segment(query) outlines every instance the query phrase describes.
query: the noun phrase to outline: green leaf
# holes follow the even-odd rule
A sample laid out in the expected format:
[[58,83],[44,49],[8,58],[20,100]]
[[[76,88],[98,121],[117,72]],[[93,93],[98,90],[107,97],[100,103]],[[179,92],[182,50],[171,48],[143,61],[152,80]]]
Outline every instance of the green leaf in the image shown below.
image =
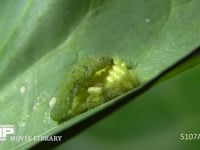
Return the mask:
[[[174,73],[170,77],[186,69],[185,64],[189,64],[184,60],[190,60],[192,66],[198,64],[199,55],[195,60],[190,54],[198,51],[197,47],[200,45],[200,25],[199,14],[200,4],[198,0],[156,0],[152,1],[140,0],[106,0],[81,0],[77,1],[69,0],[45,0],[41,1],[37,0],[31,1],[21,0],[17,1],[7,0],[1,0],[0,13],[0,96],[0,125],[13,124],[15,128],[14,136],[23,136],[52,135],[64,130],[67,135],[66,139],[72,136],[85,127],[87,127],[99,119],[104,117],[124,104],[132,100],[153,85],[161,78],[166,79],[166,75],[173,69]],[[118,56],[128,64],[133,67],[136,72],[138,77],[142,84],[139,88],[114,99],[98,107],[80,115],[64,123],[59,125],[49,117],[50,109],[49,103],[56,95],[58,89],[64,78],[67,71],[82,58],[95,54],[99,54],[111,56]],[[0,149],[18,148],[23,149],[28,148],[39,141],[23,141],[15,142],[8,140],[0,143]],[[182,68],[175,64],[184,58]]]

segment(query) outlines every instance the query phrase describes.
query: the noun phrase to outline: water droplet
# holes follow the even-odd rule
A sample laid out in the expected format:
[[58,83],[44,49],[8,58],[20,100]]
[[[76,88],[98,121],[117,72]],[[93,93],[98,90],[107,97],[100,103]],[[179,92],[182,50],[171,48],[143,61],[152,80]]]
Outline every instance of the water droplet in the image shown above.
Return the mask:
[[45,124],[49,124],[50,122],[50,112],[44,112],[44,117],[43,121]]
[[56,102],[56,97],[52,97],[50,101],[49,100],[49,105],[51,109],[55,104]]
[[24,121],[20,121],[18,125],[19,127],[23,127],[26,126],[26,122]]
[[148,18],[144,21],[147,23],[151,22],[150,21],[150,19]]
[[32,110],[37,110],[40,104],[38,101],[36,104],[34,104],[32,108],[34,109]]
[[39,96],[37,96],[37,100],[40,100],[41,97]]
[[21,86],[20,89],[20,93],[23,94],[25,93],[26,89],[26,87],[25,86]]

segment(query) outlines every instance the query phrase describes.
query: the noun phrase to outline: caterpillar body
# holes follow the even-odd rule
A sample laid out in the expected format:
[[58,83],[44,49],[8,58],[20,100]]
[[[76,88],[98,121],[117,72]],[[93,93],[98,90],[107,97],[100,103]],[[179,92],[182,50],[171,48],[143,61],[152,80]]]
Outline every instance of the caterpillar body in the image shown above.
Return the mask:
[[57,100],[51,111],[51,118],[59,123],[69,119],[79,114],[95,107],[107,101],[128,91],[129,90],[138,86],[138,81],[133,70],[128,68],[126,64],[122,62],[117,58],[114,58],[106,56],[92,56],[85,60],[84,60],[76,65],[72,69],[66,76],[66,78],[60,88],[58,93]]

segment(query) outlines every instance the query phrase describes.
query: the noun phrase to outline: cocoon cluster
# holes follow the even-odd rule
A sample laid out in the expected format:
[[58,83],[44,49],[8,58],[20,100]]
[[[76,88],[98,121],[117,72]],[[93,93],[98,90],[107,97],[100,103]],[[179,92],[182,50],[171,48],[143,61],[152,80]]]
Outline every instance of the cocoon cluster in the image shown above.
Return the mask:
[[57,122],[61,122],[69,119],[81,113],[91,109],[112,99],[138,86],[139,84],[133,69],[129,69],[125,63],[118,58],[114,58],[105,56],[93,56],[84,60],[73,67],[71,71],[68,72],[58,92],[57,100],[51,111],[51,118]]

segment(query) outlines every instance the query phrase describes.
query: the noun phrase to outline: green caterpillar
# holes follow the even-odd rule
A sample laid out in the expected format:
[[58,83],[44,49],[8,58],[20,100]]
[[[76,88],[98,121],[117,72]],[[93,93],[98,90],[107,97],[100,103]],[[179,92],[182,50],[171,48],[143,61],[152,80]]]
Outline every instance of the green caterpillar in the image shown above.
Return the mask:
[[51,111],[51,118],[58,122],[62,122],[71,118],[83,112],[93,108],[111,99],[124,93],[133,88],[137,87],[139,83],[138,82],[134,73],[133,70],[129,69],[126,64],[122,62],[117,58],[113,59],[112,57],[102,56],[92,56],[87,59],[82,61],[75,66],[73,68],[66,76],[66,78],[58,93],[57,100]]

